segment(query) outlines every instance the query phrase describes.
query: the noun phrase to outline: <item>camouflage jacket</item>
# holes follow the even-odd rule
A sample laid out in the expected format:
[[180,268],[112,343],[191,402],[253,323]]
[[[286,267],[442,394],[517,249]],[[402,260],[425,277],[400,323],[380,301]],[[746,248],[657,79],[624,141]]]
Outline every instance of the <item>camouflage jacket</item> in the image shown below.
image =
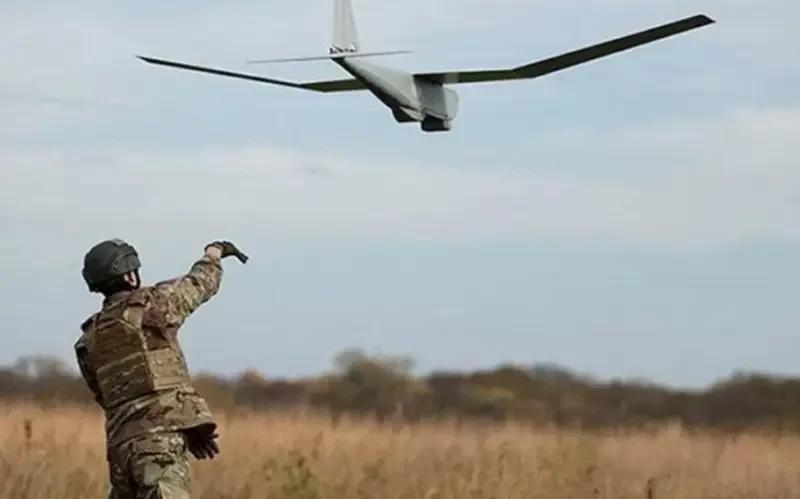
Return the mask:
[[179,431],[203,426],[212,431],[216,427],[207,404],[188,382],[188,370],[185,382],[167,389],[157,390],[117,403],[108,403],[104,398],[97,367],[92,365],[90,348],[93,329],[98,320],[102,320],[104,314],[117,307],[124,307],[121,314],[128,314],[128,309],[137,305],[138,317],[143,317],[141,330],[147,330],[152,342],[160,342],[166,351],[173,351],[185,368],[185,361],[177,340],[178,331],[188,316],[218,292],[222,275],[220,259],[205,256],[193,265],[189,273],[181,277],[130,292],[123,292],[107,297],[100,312],[89,318],[82,326],[83,333],[75,345],[75,352],[82,376],[106,415],[106,434],[109,447],[119,444],[133,437],[149,433]]

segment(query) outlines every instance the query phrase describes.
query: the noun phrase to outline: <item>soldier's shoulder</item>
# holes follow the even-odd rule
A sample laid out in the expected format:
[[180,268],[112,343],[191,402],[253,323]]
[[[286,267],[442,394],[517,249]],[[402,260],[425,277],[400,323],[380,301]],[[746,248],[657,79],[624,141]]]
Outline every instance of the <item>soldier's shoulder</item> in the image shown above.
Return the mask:
[[143,286],[131,292],[127,302],[134,305],[145,304],[151,300],[155,291],[155,286]]
[[86,319],[82,322],[80,328],[83,334],[80,337],[79,341],[84,338],[85,333],[89,330],[92,325],[99,314],[100,313],[95,313],[91,315]]
[[128,303],[128,308],[136,308],[143,309],[145,316],[148,316],[161,310],[165,307],[165,297],[162,289],[156,285],[138,288],[130,297]]
[[149,311],[153,312],[168,308],[169,297],[177,279],[172,279],[161,281],[151,286],[140,288],[137,292],[136,302],[146,307]]

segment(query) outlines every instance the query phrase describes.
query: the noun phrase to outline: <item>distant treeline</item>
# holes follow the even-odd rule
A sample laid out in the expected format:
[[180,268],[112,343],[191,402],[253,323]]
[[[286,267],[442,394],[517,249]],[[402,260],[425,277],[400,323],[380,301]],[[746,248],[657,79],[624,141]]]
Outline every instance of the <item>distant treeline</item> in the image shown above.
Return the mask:
[[[643,382],[625,381],[601,381],[554,366],[502,366],[492,370],[465,373],[455,372],[436,372],[424,377],[412,376],[413,361],[405,358],[377,358],[355,350],[337,355],[335,372],[317,378],[298,380],[269,379],[255,371],[247,371],[234,378],[224,378],[209,374],[195,376],[195,386],[216,409],[246,407],[265,410],[281,410],[302,408],[321,409],[333,415],[356,414],[388,419],[410,421],[443,418],[519,421],[591,428],[639,427],[668,422],[679,422],[689,428],[711,428],[728,431],[758,428],[800,431],[800,380],[756,374],[737,374],[702,391],[677,390]],[[33,401],[44,404],[73,403],[93,403],[90,394],[73,368],[59,360],[45,357],[27,357],[6,368],[0,368],[0,399]]]

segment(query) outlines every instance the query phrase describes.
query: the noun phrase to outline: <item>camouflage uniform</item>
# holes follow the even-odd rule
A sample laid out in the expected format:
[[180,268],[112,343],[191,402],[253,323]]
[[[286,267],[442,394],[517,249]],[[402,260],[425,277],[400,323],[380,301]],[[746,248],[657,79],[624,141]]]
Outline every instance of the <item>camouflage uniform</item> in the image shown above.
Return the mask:
[[106,420],[107,454],[112,488],[110,499],[188,498],[188,471],[186,430],[199,430],[212,434],[216,426],[206,402],[192,387],[185,360],[177,339],[178,330],[190,314],[217,293],[222,275],[220,259],[206,255],[194,264],[187,275],[149,287],[117,293],[106,298],[101,311],[89,318],[82,326],[83,333],[75,346],[79,366],[84,379],[105,412]]
[[110,480],[112,484],[112,489],[108,499],[132,499],[149,498],[189,499],[189,469],[186,457],[186,443],[184,434],[179,432],[161,432],[136,437],[109,449]]

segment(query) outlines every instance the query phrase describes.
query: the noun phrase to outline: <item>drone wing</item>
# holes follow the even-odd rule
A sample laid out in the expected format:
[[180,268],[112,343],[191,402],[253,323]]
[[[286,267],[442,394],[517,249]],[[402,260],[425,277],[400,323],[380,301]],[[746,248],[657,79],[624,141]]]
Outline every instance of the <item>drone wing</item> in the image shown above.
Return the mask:
[[698,15],[599,44],[540,61],[510,69],[432,73],[417,74],[416,77],[434,83],[444,84],[473,83],[534,78],[558,71],[646,44],[714,23],[715,21],[704,15]]
[[223,76],[293,88],[321,92],[325,93],[364,90],[366,89],[360,81],[354,79],[326,81],[303,83],[299,83],[269,78],[251,74],[241,73],[207,67],[148,57],[139,56],[137,57],[147,63]]
[[305,83],[301,84],[304,89],[327,93],[365,90],[367,89],[359,80],[353,79],[345,79],[343,80],[336,80],[313,82]]
[[[554,57],[540,61],[510,69],[430,73],[416,74],[416,78],[440,84],[473,83],[534,78],[558,71],[695,29],[714,23],[712,19],[704,15],[698,15],[692,17]],[[251,74],[241,73],[148,57],[138,56],[141,60],[153,64],[264,83],[293,88],[327,93],[366,90],[362,82],[355,79],[336,80],[302,83],[284,81]]]

